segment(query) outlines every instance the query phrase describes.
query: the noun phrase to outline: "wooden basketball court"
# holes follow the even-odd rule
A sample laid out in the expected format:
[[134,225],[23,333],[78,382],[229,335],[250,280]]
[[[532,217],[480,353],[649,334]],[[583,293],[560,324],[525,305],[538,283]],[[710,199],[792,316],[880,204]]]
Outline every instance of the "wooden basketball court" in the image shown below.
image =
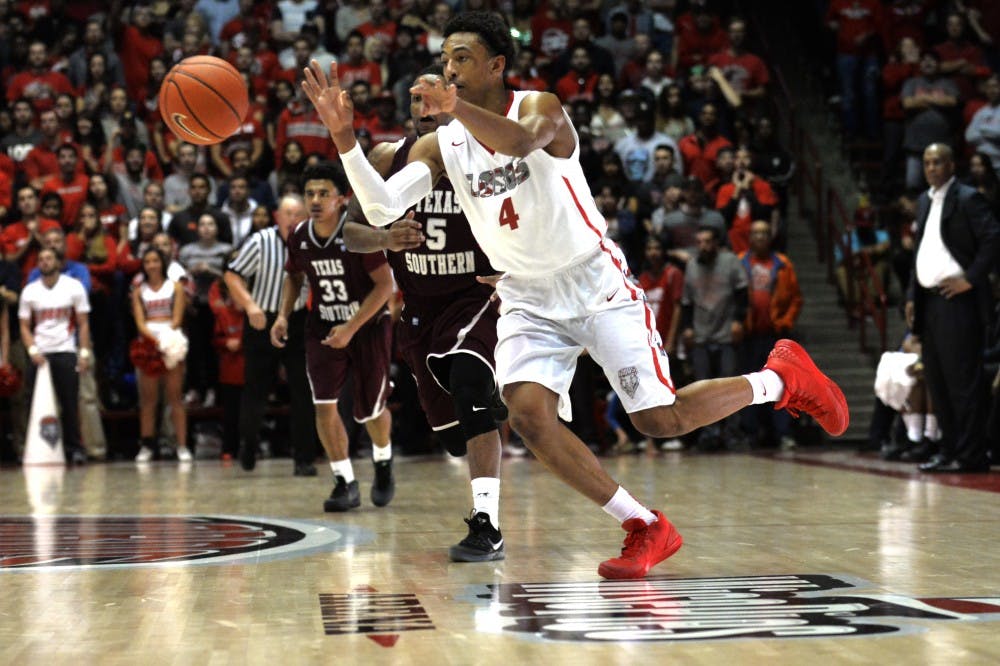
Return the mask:
[[915,475],[910,465],[882,463],[847,451],[811,450],[802,453],[762,455],[648,454],[607,459],[605,465],[637,497],[670,516],[685,537],[685,546],[643,581],[601,582],[597,563],[619,551],[623,533],[604,512],[568,490],[531,458],[504,460],[501,526],[508,559],[494,564],[450,564],[446,548],[464,536],[469,490],[466,465],[438,458],[397,458],[397,494],[389,508],[375,509],[368,499],[372,464],[356,462],[364,505],[350,514],[324,514],[320,507],[331,486],[328,471],[310,479],[291,477],[291,460],[265,460],[252,474],[218,462],[93,465],[83,469],[40,468],[0,470],[0,664],[285,664],[342,663],[442,664],[857,663],[990,664],[1000,661],[1000,474],[935,477]]

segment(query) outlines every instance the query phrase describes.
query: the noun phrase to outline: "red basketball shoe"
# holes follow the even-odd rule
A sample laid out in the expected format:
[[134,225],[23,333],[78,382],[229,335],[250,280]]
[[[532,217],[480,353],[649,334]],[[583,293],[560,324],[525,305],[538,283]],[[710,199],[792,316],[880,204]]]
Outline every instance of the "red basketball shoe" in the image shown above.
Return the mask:
[[644,577],[652,567],[674,554],[684,544],[681,536],[661,512],[653,510],[653,514],[657,517],[657,521],[649,525],[639,518],[632,518],[622,524],[623,529],[628,532],[620,556],[604,561],[598,568],[598,574],[607,579],[635,579]]
[[849,409],[843,393],[837,384],[819,370],[804,348],[793,340],[781,339],[776,342],[764,367],[777,373],[785,385],[782,399],[775,404],[775,409],[785,409],[796,418],[802,411],[812,416],[827,433],[834,436],[842,434],[849,426]]

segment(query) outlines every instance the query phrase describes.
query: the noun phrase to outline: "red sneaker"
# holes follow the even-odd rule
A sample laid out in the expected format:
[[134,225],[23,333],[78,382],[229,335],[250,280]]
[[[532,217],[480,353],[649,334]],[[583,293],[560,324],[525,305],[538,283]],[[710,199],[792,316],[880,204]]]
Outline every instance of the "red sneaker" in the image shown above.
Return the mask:
[[849,426],[849,409],[843,393],[837,384],[819,370],[804,348],[793,340],[781,339],[776,342],[764,367],[777,373],[785,385],[782,399],[775,404],[775,409],[785,409],[796,418],[802,411],[813,417],[826,432],[833,436],[841,435]]
[[629,519],[622,524],[623,529],[628,532],[621,552],[621,556],[604,561],[598,568],[598,574],[607,579],[635,579],[644,577],[652,567],[674,554],[684,544],[681,536],[661,512],[653,510],[653,514],[657,517],[657,521],[649,525],[639,518]]

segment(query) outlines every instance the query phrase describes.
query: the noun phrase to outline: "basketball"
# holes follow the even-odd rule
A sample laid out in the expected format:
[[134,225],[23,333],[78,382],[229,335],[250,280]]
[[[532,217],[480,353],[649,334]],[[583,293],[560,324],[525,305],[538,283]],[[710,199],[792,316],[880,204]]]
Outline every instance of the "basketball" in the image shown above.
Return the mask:
[[205,145],[220,143],[239,129],[246,115],[249,104],[248,92],[243,79],[234,66],[222,59],[210,56],[193,56],[180,61],[166,75],[159,91],[159,105],[161,116],[173,133],[180,139],[194,144]]

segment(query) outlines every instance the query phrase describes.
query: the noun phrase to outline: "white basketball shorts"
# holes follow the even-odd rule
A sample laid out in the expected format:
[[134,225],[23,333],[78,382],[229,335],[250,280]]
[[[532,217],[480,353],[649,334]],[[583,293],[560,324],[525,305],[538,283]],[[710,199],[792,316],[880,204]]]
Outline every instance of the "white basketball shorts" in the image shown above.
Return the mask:
[[601,366],[628,413],[653,407],[674,404],[676,397],[669,371],[669,363],[643,290],[629,279],[626,261],[619,248],[611,240],[603,240],[599,248],[579,262],[551,275],[529,279],[506,275],[497,285],[501,307],[495,356],[498,383],[502,386],[518,382],[531,382],[543,385],[559,395],[559,417],[569,422],[572,415],[568,393],[575,370],[577,357],[585,350]]

